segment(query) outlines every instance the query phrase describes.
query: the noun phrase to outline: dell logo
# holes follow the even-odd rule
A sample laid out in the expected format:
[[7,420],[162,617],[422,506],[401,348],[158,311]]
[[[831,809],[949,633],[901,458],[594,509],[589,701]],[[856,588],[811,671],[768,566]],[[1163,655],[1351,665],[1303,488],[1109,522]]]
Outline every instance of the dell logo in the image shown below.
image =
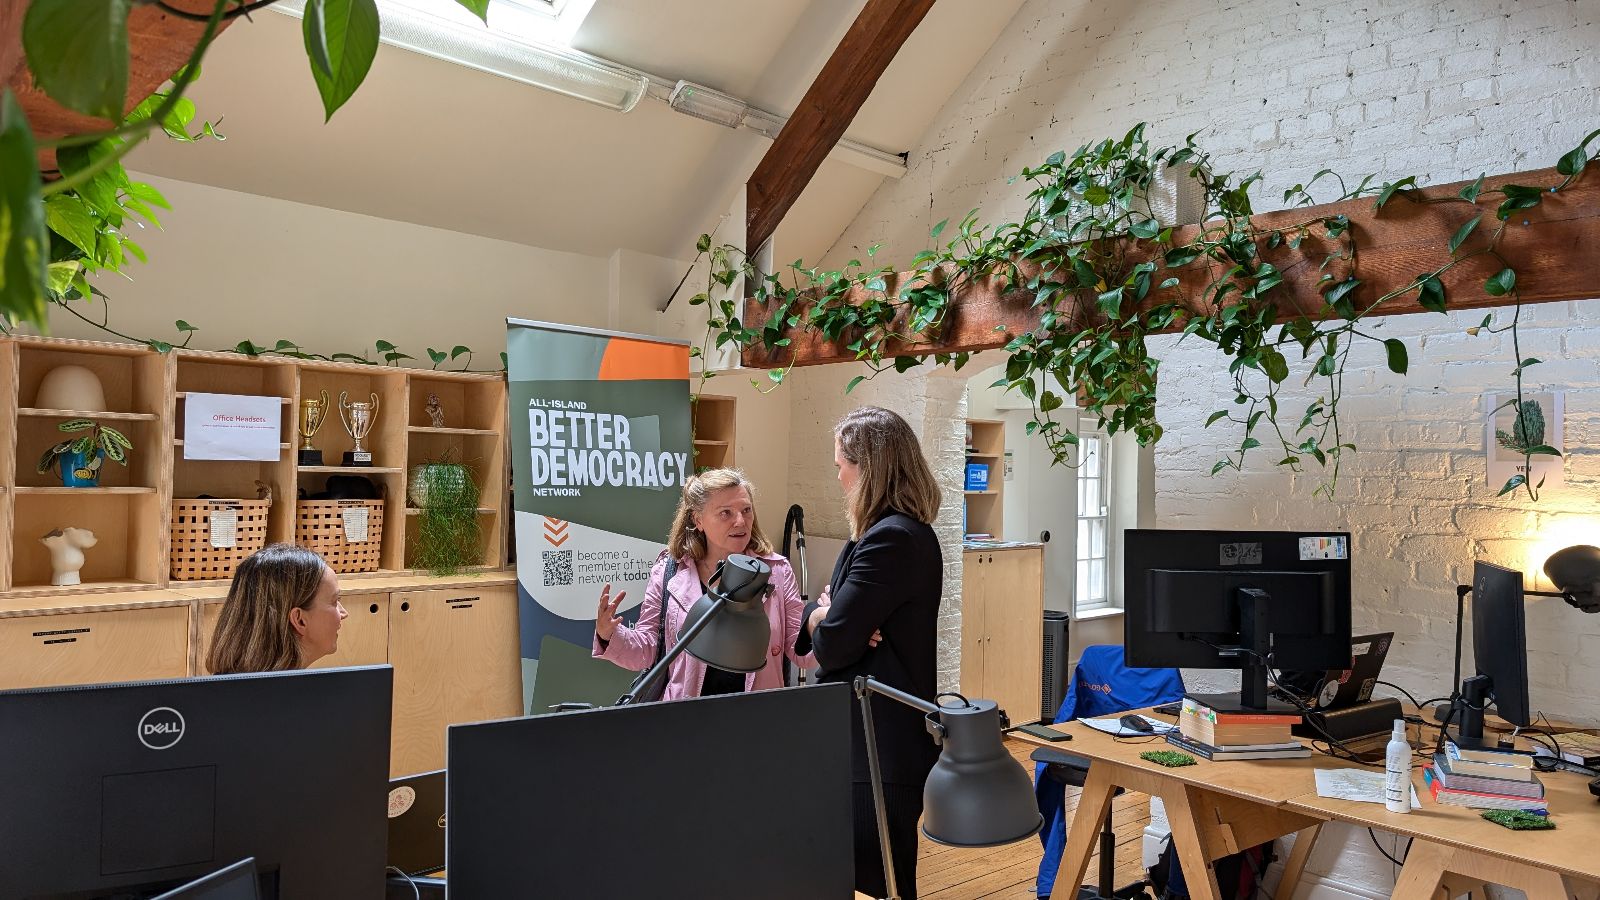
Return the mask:
[[186,727],[182,715],[172,708],[162,707],[150,710],[140,719],[137,729],[137,736],[142,744],[151,750],[163,750],[171,748],[183,737]]

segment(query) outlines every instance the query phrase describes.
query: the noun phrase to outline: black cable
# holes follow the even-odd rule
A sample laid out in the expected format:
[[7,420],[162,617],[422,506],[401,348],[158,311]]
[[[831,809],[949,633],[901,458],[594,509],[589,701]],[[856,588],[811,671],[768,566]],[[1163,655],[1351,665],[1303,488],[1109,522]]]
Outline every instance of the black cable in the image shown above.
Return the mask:
[[1390,682],[1379,680],[1375,684],[1388,687],[1398,691],[1408,699],[1416,707],[1420,710],[1423,708],[1421,704],[1417,703],[1416,698],[1403,688]]
[[1403,863],[1383,848],[1376,837],[1374,829],[1370,827],[1366,829],[1375,848],[1387,859],[1397,867],[1403,867]]
[[[166,0],[156,0],[155,5],[164,12],[177,18],[188,21],[197,22],[206,22],[210,20],[210,15],[194,13],[174,6]],[[230,19],[248,15],[252,12],[276,3],[278,0],[255,0],[255,2],[243,3],[236,9],[223,13],[223,19]]]

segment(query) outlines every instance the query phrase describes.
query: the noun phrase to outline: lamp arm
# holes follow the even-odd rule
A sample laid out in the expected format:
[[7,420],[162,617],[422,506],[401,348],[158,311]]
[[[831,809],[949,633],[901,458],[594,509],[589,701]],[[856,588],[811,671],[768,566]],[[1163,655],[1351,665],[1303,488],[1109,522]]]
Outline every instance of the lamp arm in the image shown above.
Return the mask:
[[853,682],[856,693],[864,702],[868,693],[876,693],[929,714],[937,714],[942,711],[939,706],[908,693],[886,685],[869,676],[858,676]]
[[880,761],[869,694],[877,693],[928,713],[938,713],[938,707],[915,696],[885,685],[868,676],[857,676],[852,683],[861,708],[867,756],[880,848],[888,900],[900,900],[894,868]]
[[[681,632],[679,638],[654,666],[642,673],[633,683],[625,694],[616,701],[615,706],[631,705],[637,701],[638,696],[650,688],[659,678],[663,677],[672,663],[687,650],[696,636],[707,627],[714,618],[729,601],[729,596],[713,588],[710,595],[714,597],[714,602],[707,612]],[[665,615],[664,607],[661,615]]]

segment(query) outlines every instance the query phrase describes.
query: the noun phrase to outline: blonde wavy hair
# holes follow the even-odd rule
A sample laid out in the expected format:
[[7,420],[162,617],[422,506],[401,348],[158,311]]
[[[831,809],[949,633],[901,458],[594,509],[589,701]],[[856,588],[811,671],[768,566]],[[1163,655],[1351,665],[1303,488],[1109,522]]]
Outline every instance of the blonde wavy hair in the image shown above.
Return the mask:
[[709,550],[704,532],[695,526],[695,517],[703,511],[713,493],[727,488],[744,487],[752,504],[751,534],[746,553],[755,556],[768,556],[773,554],[773,546],[761,529],[754,513],[756,494],[755,487],[740,469],[722,468],[705,471],[690,478],[685,484],[669,534],[668,549],[674,559],[681,559],[686,555],[696,560],[704,559]]
[[846,508],[850,521],[853,538],[857,539],[888,510],[896,510],[926,524],[934,523],[941,501],[941,492],[914,433],[903,418],[890,410],[878,407],[862,407],[846,415],[836,426],[835,435],[842,458],[859,467],[859,476],[853,489],[846,498]]
[[320,555],[307,549],[289,544],[272,544],[251,555],[237,566],[218,620],[206,662],[207,669],[214,675],[292,670],[300,668],[299,639],[290,622],[289,613],[292,608],[310,608],[328,567]]

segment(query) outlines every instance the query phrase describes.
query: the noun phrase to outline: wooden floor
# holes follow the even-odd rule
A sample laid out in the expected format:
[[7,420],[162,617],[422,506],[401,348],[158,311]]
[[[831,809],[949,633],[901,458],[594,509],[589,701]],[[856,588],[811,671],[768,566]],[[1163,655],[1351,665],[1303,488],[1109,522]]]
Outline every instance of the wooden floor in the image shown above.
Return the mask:
[[[935,844],[923,838],[918,866],[918,887],[921,900],[973,900],[977,898],[1007,898],[1011,900],[1031,900],[1035,881],[1043,847],[1037,838],[1004,847],[981,850],[956,849]],[[1113,823],[1117,838],[1117,887],[1142,879],[1141,838],[1150,818],[1148,796],[1128,792],[1113,801]],[[1005,745],[1032,775],[1034,765],[1028,758],[1035,745],[1008,739]],[[1069,822],[1077,800],[1078,789],[1067,788],[1066,807]],[[1086,880],[1092,883],[1097,877],[1098,856],[1090,862]],[[1064,900],[1077,896],[1063,884],[1056,895]]]

